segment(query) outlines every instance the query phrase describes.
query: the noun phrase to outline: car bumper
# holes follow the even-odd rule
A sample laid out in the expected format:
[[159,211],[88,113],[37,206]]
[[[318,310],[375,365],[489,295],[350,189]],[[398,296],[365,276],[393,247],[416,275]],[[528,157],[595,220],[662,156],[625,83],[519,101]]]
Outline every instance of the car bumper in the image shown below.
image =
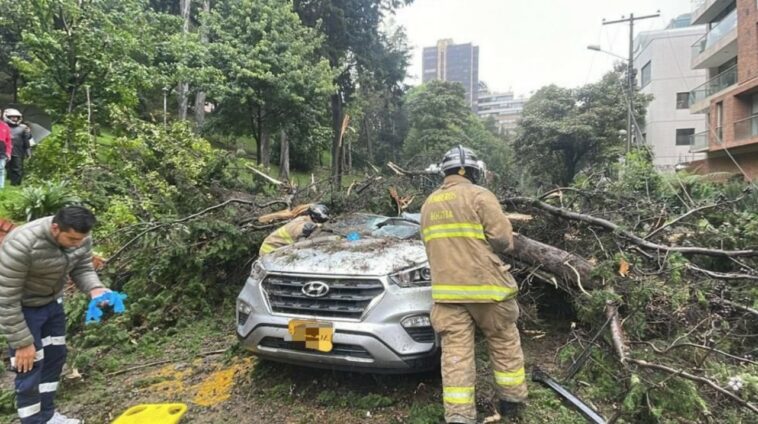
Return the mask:
[[330,353],[304,349],[301,345],[286,340],[289,335],[287,326],[280,326],[261,324],[245,335],[237,333],[243,347],[264,359],[293,364],[344,371],[358,371],[384,373],[409,373],[426,371],[436,368],[439,364],[439,350],[436,343],[430,343],[428,349],[419,353],[400,354],[370,333],[335,331],[333,339],[334,348]]
[[[346,371],[359,371],[385,373],[409,373],[426,371],[439,366],[439,341],[436,336],[422,340],[433,340],[429,342],[416,341],[401,324],[403,318],[420,315],[428,315],[432,304],[429,288],[421,289],[402,289],[385,283],[385,293],[371,306],[360,320],[331,319],[322,317],[292,316],[272,313],[266,301],[266,297],[259,284],[249,280],[238,297],[238,302],[243,302],[251,308],[251,313],[243,319],[237,316],[237,334],[243,347],[264,359],[300,365]],[[332,352],[325,352],[305,349],[302,344],[289,341],[288,325],[291,319],[313,319],[332,323],[334,331]]]

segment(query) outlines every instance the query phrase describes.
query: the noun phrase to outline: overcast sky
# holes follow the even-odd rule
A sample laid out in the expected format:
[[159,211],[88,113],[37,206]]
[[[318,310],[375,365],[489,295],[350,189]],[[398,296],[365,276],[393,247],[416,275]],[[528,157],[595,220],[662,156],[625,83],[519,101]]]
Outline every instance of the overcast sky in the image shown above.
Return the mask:
[[602,74],[611,69],[616,59],[603,53],[586,50],[587,44],[599,44],[604,49],[625,57],[628,55],[628,24],[602,25],[602,19],[615,20],[633,13],[637,16],[654,14],[660,9],[660,17],[635,22],[635,34],[645,30],[662,29],[675,17],[692,9],[691,0],[415,0],[411,6],[399,9],[395,18],[396,23],[405,27],[413,53],[408,84],[420,84],[422,47],[435,45],[438,39],[451,38],[457,43],[471,42],[480,47],[480,65],[479,78],[495,91],[513,90],[517,96],[525,95],[551,83],[566,87],[574,87],[599,79]]

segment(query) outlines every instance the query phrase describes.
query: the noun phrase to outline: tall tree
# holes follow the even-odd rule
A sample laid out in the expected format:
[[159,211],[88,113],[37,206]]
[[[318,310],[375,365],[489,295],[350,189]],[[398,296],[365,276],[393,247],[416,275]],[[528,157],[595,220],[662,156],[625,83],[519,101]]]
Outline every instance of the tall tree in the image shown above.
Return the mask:
[[[198,127],[202,127],[205,120],[205,114],[206,92],[202,88],[197,91],[195,98],[195,105],[194,109],[195,115],[195,121]],[[208,30],[205,25],[201,25],[200,30],[200,44],[207,47],[208,41]],[[202,16],[207,16],[210,12],[210,0],[203,0]]]
[[485,123],[471,111],[465,100],[465,90],[461,84],[441,81],[432,81],[423,85],[415,87],[408,92],[405,103],[408,111],[408,119],[409,131],[403,147],[403,152],[407,161],[412,161],[415,167],[420,167],[437,162],[443,153],[453,147],[460,144],[473,149],[482,159],[486,159],[486,165],[497,173],[502,174],[507,171],[508,161],[505,142],[486,128]]
[[[189,83],[185,80],[180,80],[177,85],[178,111],[178,120],[185,120],[187,114],[189,94]],[[182,35],[186,37],[189,33],[190,29],[190,15],[192,4],[192,0],[179,0],[180,9],[180,13],[182,21]]]
[[[525,105],[517,139],[514,146],[516,155],[540,183],[552,185],[570,185],[577,173],[590,167],[600,168],[615,161],[623,153],[626,137],[621,131],[626,125],[627,106],[623,90],[623,67],[604,75],[600,81],[572,90],[551,85],[540,89]],[[635,98],[635,115],[638,122],[643,123],[645,110],[650,100],[649,96],[637,94]]]
[[317,114],[325,98],[333,91],[332,78],[328,62],[317,56],[322,40],[316,32],[303,25],[289,3],[276,0],[232,0],[216,3],[208,18],[210,48],[214,56],[214,62],[223,76],[213,88],[215,97],[219,102],[218,115],[232,128],[239,130],[247,128],[256,140],[258,164],[268,165],[270,158],[270,137],[282,129],[312,124],[312,115]]
[[355,88],[356,75],[363,74],[371,75],[377,58],[376,53],[381,50],[380,26],[383,18],[404,4],[410,4],[413,0],[293,0],[294,7],[305,24],[318,30],[326,37],[322,53],[335,73],[334,83],[338,89],[330,97],[330,107],[332,130],[332,147],[331,145],[333,183],[337,185],[341,184],[343,150],[341,137],[345,106],[350,100]]
[[151,28],[153,16],[145,9],[145,4],[140,0],[30,0],[21,11],[24,24],[21,43],[24,54],[15,56],[12,62],[26,82],[21,91],[22,97],[43,106],[57,116],[72,112],[86,103],[85,86],[89,86],[92,103],[96,111],[107,105],[135,106],[138,100],[137,91],[152,83],[147,64],[152,53],[151,41],[145,39],[145,28]]

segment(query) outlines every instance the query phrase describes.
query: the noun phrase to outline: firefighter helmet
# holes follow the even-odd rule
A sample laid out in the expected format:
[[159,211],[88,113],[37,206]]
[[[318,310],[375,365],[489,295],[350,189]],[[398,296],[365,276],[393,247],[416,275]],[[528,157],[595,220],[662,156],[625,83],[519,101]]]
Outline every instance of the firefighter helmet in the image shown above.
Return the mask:
[[324,223],[330,219],[328,209],[325,205],[321,204],[312,204],[308,210],[308,214],[313,221],[317,223]]
[[485,171],[485,166],[483,162],[478,159],[475,153],[471,149],[458,145],[445,153],[439,167],[445,175],[459,174],[468,178],[473,182],[477,183],[480,177]]

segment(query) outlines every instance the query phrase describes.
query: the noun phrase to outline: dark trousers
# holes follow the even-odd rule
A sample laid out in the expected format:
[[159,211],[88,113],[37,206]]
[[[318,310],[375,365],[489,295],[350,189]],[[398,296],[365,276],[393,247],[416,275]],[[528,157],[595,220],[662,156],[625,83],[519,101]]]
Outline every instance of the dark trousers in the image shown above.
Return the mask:
[[20,185],[22,181],[23,175],[23,166],[24,158],[21,156],[17,156],[13,155],[10,159],[6,166],[8,175],[11,185]]
[[[34,344],[37,351],[33,368],[28,372],[16,374],[15,383],[17,410],[22,424],[44,424],[53,416],[55,410],[54,400],[63,366],[65,362],[67,351],[65,343],[65,315],[61,299],[57,301],[40,307],[22,307],[27,325],[34,338]],[[15,350],[11,349],[12,366],[15,366]]]

